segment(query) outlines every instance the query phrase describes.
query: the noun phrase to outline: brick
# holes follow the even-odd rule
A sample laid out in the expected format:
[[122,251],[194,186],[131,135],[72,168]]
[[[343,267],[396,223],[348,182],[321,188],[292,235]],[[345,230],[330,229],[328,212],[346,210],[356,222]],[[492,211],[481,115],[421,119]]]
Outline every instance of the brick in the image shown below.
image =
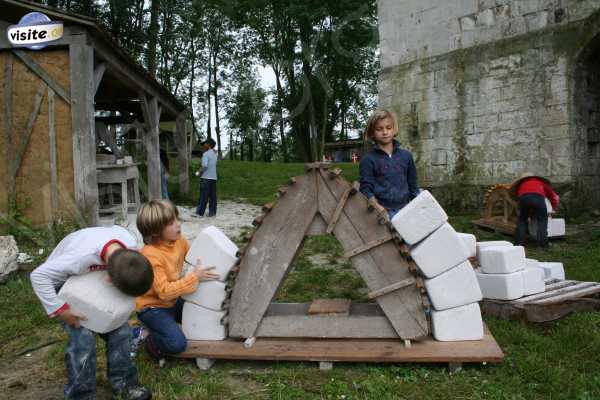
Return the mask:
[[236,256],[238,248],[224,233],[214,226],[209,226],[200,232],[192,244],[186,256],[186,261],[192,265],[196,265],[198,258],[203,266],[216,266],[215,271],[219,273],[221,281],[226,281],[229,270],[235,265],[237,258]]
[[428,278],[432,278],[467,260],[469,256],[469,252],[461,239],[456,233],[450,224],[446,223],[424,240],[415,246],[411,248],[410,253],[415,262],[423,274]]
[[478,272],[476,272],[483,298],[503,300],[512,300],[522,297],[524,292],[523,279],[523,275],[520,271],[508,274],[489,274]]
[[432,328],[432,333],[434,338],[439,341],[464,341],[481,340],[483,337],[483,323],[480,309],[478,303],[473,303],[462,306],[441,311],[432,310],[431,314]]
[[221,319],[225,316],[225,312],[213,311],[186,301],[183,308],[182,319],[182,330],[185,336],[189,340],[224,340],[227,336],[226,330],[225,326],[221,324]]
[[447,221],[448,217],[443,209],[429,191],[423,190],[419,195],[397,213],[392,220],[392,224],[401,236],[409,245],[413,245],[425,238],[428,235],[441,226]]
[[58,293],[59,298],[68,303],[71,309],[84,315],[87,319],[81,321],[81,326],[98,333],[106,333],[116,329],[127,322],[135,307],[135,298],[122,293],[111,283],[107,271],[98,271],[69,277]]
[[477,243],[475,235],[466,233],[463,233],[457,232],[458,235],[461,239],[465,245],[469,252],[469,258],[474,257],[475,257],[477,253],[477,249],[476,244]]
[[525,251],[523,246],[502,246],[498,247],[490,247],[482,250],[479,255],[479,262],[483,273],[494,274],[507,274],[519,271],[525,268]]
[[544,281],[545,277],[544,269],[537,267],[533,268],[526,268],[520,272],[523,274],[523,295],[526,296],[538,293],[545,292],[545,285]]
[[425,286],[432,305],[434,309],[439,311],[464,305],[482,300],[482,293],[479,287],[477,278],[470,262],[465,260],[463,263],[431,279],[425,279]]
[[563,263],[559,262],[539,262],[539,266],[544,269],[546,279],[556,279],[565,280],[565,273]]
[[214,311],[222,311],[222,304],[226,297],[226,290],[225,292],[226,283],[219,281],[207,281],[199,283],[197,290],[193,293],[181,296],[187,301]]

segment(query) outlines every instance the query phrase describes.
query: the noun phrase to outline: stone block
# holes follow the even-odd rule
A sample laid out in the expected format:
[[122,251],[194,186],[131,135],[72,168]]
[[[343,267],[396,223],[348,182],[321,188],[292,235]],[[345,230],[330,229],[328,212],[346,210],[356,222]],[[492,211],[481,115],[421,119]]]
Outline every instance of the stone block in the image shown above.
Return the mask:
[[225,292],[226,283],[219,281],[207,281],[199,283],[197,290],[193,293],[182,296],[184,300],[214,311],[222,311],[222,304],[226,297],[226,290]]
[[182,315],[182,330],[185,336],[189,340],[223,340],[227,337],[226,328],[220,321],[225,316],[225,312],[221,311],[213,311],[189,302],[184,303]]
[[523,274],[523,295],[526,296],[538,293],[545,292],[545,274],[543,269],[538,267],[532,268],[526,268],[520,272]]
[[481,251],[479,255],[479,262],[483,273],[496,274],[506,274],[515,272],[525,268],[525,251],[523,246],[501,246],[499,247],[489,247]]
[[539,262],[539,266],[544,269],[545,275],[545,279],[556,279],[565,280],[565,273],[563,263],[557,262]]
[[0,236],[0,283],[5,281],[10,273],[16,271],[18,268],[18,258],[19,252],[16,241],[13,236]]
[[446,223],[420,243],[410,249],[411,256],[423,274],[428,278],[432,278],[450,269],[466,260],[469,256],[469,252],[461,239],[456,233],[450,224]]
[[523,274],[519,271],[507,274],[488,274],[479,272],[476,275],[478,279],[483,298],[503,300],[512,300],[522,297],[524,292],[523,278]]
[[235,265],[237,258],[238,247],[221,231],[217,228],[213,226],[209,226],[200,232],[192,244],[186,256],[186,261],[192,265],[196,265],[198,258],[203,266],[216,266],[215,271],[219,273],[221,281],[225,281],[229,270]]
[[464,341],[481,340],[483,337],[483,323],[480,309],[478,303],[472,303],[467,305],[440,311],[433,310],[431,313],[432,329],[433,337],[439,341]]
[[135,308],[135,298],[122,293],[112,284],[106,271],[96,271],[81,275],[76,275],[69,277],[62,287],[58,294],[59,298],[68,303],[71,309],[84,315],[88,320],[81,320],[81,326],[98,333],[107,333],[126,323]]
[[457,234],[461,239],[465,245],[469,252],[469,258],[474,257],[475,257],[477,253],[477,249],[476,245],[477,243],[475,235],[471,234],[457,232]]
[[465,260],[463,263],[439,275],[434,278],[425,280],[425,286],[432,305],[438,311],[461,306],[478,301],[482,299],[482,293],[479,287],[477,278],[470,262]]
[[419,195],[398,212],[391,221],[394,227],[407,244],[413,245],[420,241],[444,224],[448,218],[446,213],[429,191],[423,189]]

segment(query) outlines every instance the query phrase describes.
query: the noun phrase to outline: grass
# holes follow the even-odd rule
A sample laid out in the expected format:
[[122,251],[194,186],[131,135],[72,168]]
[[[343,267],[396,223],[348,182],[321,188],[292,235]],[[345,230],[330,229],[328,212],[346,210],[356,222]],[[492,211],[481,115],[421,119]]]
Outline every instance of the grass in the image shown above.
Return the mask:
[[[336,364],[332,371],[320,371],[314,363],[219,361],[210,371],[200,371],[191,360],[169,360],[166,367],[160,368],[143,353],[137,359],[141,381],[151,387],[156,399],[480,399],[561,399],[592,400],[600,397],[600,314],[581,312],[551,323],[529,324],[486,317],[486,322],[506,355],[506,361],[497,365],[468,365],[459,373],[451,376],[443,364]],[[43,359],[46,383],[50,387],[62,386],[66,377],[62,361],[66,338],[61,328],[53,321],[47,319],[31,288],[26,270],[11,276],[0,288],[0,376],[19,362],[17,354],[52,340],[60,340]],[[356,301],[365,301],[364,285],[349,263],[342,259],[342,248],[335,239],[326,235],[308,238],[295,261],[293,270],[277,295],[278,301],[304,302],[314,298],[348,297]],[[219,197],[259,204],[272,200],[277,187],[284,184],[291,176],[303,174],[303,165],[264,164],[227,161],[220,163]],[[600,281],[600,228],[589,227],[544,251],[533,248],[526,250],[529,257],[549,261],[563,261],[568,278],[581,280]],[[40,263],[68,228],[54,230],[52,235],[45,231],[18,237],[20,247],[36,257],[34,265]],[[450,222],[458,231],[475,233],[479,240],[497,240],[506,238],[497,234],[473,228],[469,222],[474,216],[452,216]],[[98,376],[100,390],[108,391],[103,358],[99,349]],[[0,391],[9,399],[24,389],[6,384],[0,378]],[[356,179],[356,166],[346,165],[344,175],[351,180]],[[39,248],[46,249],[43,255],[36,254]],[[190,195],[188,201],[194,204],[197,199]],[[191,188],[197,191],[197,181]]]

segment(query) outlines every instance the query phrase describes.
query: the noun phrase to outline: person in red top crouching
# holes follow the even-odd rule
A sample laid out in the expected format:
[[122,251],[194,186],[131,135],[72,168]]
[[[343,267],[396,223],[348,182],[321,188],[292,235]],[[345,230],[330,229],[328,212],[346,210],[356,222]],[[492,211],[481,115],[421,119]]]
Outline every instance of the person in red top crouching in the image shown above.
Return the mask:
[[511,186],[510,192],[512,196],[518,199],[518,220],[515,235],[515,245],[520,245],[524,244],[528,229],[528,218],[531,217],[535,219],[537,224],[536,241],[540,247],[548,247],[547,227],[548,225],[548,211],[546,205],[545,199],[549,200],[554,211],[558,208],[560,199],[558,195],[551,187],[548,179],[533,174],[529,172],[524,172]]

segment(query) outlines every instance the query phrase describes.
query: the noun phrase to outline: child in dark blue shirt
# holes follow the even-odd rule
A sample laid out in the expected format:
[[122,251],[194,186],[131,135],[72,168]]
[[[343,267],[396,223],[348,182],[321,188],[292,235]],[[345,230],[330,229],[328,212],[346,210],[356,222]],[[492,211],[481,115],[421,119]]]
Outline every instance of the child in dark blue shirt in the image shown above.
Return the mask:
[[419,193],[417,183],[416,170],[412,154],[407,150],[400,148],[400,143],[393,138],[398,132],[398,126],[396,117],[392,112],[385,110],[376,110],[368,120],[366,134],[368,138],[374,141],[374,147],[362,159],[360,163],[360,190],[368,199],[375,198],[376,207],[385,209],[388,213],[390,220],[402,208]]

